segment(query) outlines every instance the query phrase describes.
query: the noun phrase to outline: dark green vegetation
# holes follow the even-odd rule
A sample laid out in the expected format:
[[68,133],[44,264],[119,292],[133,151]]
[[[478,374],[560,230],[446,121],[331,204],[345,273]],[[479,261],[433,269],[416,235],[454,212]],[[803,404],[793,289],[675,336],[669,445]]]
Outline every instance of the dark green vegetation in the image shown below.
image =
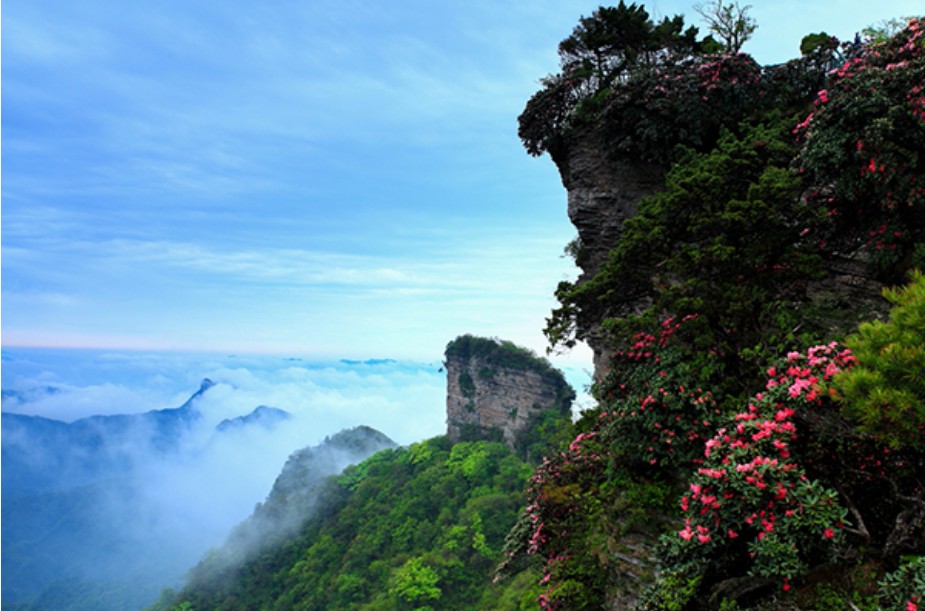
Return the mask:
[[[529,480],[530,468],[495,442],[464,442],[451,447],[442,437],[377,455],[324,486],[320,511],[296,536],[229,573],[204,560],[185,592],[165,599],[164,608],[388,609],[426,608],[667,609],[917,609],[925,600],[925,279],[919,272],[925,252],[925,25],[921,18],[857,44],[841,45],[823,32],[806,37],[798,60],[764,69],[736,50],[754,26],[743,12],[723,13],[720,1],[711,13],[733,29],[716,31],[723,42],[699,38],[679,17],[652,23],[643,7],[621,3],[586,16],[560,46],[561,72],[547,77],[520,117],[520,135],[529,154],[548,153],[561,168],[589,137],[610,164],[657,164],[666,171],[662,188],[643,201],[602,264],[577,283],[561,283],[546,333],[554,346],[603,337],[613,357],[593,390],[599,405],[582,414],[568,440],[551,451]],[[469,337],[450,344],[447,357],[479,355],[504,347]],[[514,350],[511,367],[528,358]],[[478,382],[469,373],[463,391]]]
[[[561,169],[568,166],[570,151],[592,139],[612,164],[659,163],[667,172],[662,190],[643,200],[601,266],[577,283],[561,283],[547,333],[553,346],[604,335],[614,354],[609,373],[594,388],[599,407],[584,413],[572,444],[543,464],[531,484],[528,505],[508,548],[544,564],[542,607],[556,609],[609,608],[618,602],[648,609],[747,608],[914,608],[925,601],[925,446],[922,405],[925,279],[909,271],[922,265],[925,229],[925,22],[915,18],[891,36],[843,47],[824,33],[806,37],[801,58],[781,66],[760,68],[745,54],[708,54],[706,41],[690,41],[680,22],[666,20],[659,26],[641,18],[644,8],[622,4],[584,18],[560,48],[562,73],[547,77],[520,117],[520,134],[530,154],[548,152]],[[895,305],[888,322],[861,322],[884,316],[890,301]]]
[[[464,442],[452,446],[442,436],[401,449],[382,451],[316,489],[317,511],[296,534],[278,546],[231,568],[209,556],[191,572],[189,584],[180,594],[167,593],[155,609],[281,609],[489,609],[531,607],[535,601],[538,575],[529,571],[517,579],[494,586],[491,581],[505,538],[523,504],[525,485],[532,469],[498,442]],[[265,509],[273,512],[272,498]]]
[[384,434],[369,427],[362,426],[342,431],[325,439],[320,445],[295,451],[288,459],[264,503],[258,504],[249,518],[234,528],[221,548],[210,553],[207,561],[213,573],[231,572],[243,562],[284,543],[295,533],[299,532],[318,507],[320,490],[325,486],[328,478],[342,471],[345,466],[370,456],[383,449],[393,448],[397,445]]
[[[547,359],[539,357],[528,349],[518,346],[511,341],[479,337],[468,334],[458,337],[447,344],[445,351],[446,358],[456,358],[462,360],[478,359],[490,362],[493,367],[520,370],[534,371],[541,374],[549,374],[559,376]],[[479,376],[485,378],[494,377],[495,369],[485,367],[479,371]]]

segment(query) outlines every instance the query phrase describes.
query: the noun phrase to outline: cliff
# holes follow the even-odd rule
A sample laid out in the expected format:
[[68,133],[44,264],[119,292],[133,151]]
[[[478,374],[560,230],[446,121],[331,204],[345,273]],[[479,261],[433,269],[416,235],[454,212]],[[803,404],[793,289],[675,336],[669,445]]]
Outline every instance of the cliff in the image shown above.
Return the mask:
[[451,442],[488,438],[498,438],[516,452],[521,449],[532,424],[542,413],[551,410],[563,416],[569,416],[575,393],[558,370],[553,369],[548,362],[511,343],[464,335],[449,343],[444,354],[447,373],[447,434]]
[[[586,284],[596,277],[609,275],[606,267],[612,251],[618,246],[626,233],[624,225],[644,207],[643,200],[666,190],[667,167],[661,165],[608,154],[600,130],[592,125],[579,127],[564,136],[553,158],[567,193],[568,215],[578,234],[575,263],[582,270],[575,283],[576,288]],[[880,295],[886,280],[901,281],[902,273],[884,274],[883,270],[871,264],[872,255],[869,242],[862,242],[818,252],[817,275],[804,279],[802,300],[826,312],[825,325],[841,333],[848,333],[859,320],[881,318],[886,315],[886,304]],[[583,314],[578,318],[578,334],[592,348],[596,380],[602,380],[609,371],[615,345],[613,338],[606,337],[601,327],[602,320]],[[609,317],[633,316],[652,305],[653,294],[644,294],[632,299],[607,299]],[[812,187],[797,196],[801,202],[821,196]],[[632,294],[633,288],[617,284],[609,290],[622,296]],[[825,234],[819,230],[820,244],[825,244]],[[677,283],[681,277],[676,275],[671,281]]]
[[[562,147],[554,157],[563,185],[567,191],[567,209],[569,218],[578,233],[578,250],[575,263],[583,270],[576,281],[580,284],[586,282],[595,276],[622,235],[624,222],[635,215],[642,199],[655,193],[662,188],[666,169],[662,165],[624,160],[615,161],[603,148],[599,131],[589,127],[573,131],[565,140]],[[592,349],[594,357],[595,379],[600,379],[606,374],[611,357],[610,342],[606,341],[597,324],[586,332],[586,341]]]

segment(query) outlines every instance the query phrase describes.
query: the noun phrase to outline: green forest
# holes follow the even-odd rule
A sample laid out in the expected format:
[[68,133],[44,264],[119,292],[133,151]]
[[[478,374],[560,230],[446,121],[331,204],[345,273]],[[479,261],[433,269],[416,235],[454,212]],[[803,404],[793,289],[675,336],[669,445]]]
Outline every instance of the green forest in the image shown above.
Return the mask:
[[[589,274],[559,285],[546,332],[553,350],[591,339],[607,344],[610,360],[592,389],[595,407],[543,429],[548,455],[529,464],[498,442],[468,441],[452,445],[443,436],[379,453],[322,486],[318,512],[291,538],[232,568],[203,559],[181,592],[166,592],[154,609],[724,609],[914,610],[925,606],[925,277],[919,271],[925,263],[925,18],[883,22],[844,44],[823,32],[806,34],[798,57],[783,65],[761,66],[739,49],[757,25],[738,4],[713,3],[704,10],[711,34],[703,37],[679,16],[654,22],[643,6],[621,3],[584,16],[559,46],[560,72],[546,76],[519,118],[519,134],[529,155],[547,154],[562,170],[575,148],[592,143],[614,165],[660,167],[662,188],[642,200],[615,244],[572,243],[566,249]],[[593,269],[588,263],[589,248],[610,253]],[[450,346],[461,355],[480,348],[467,339]]]

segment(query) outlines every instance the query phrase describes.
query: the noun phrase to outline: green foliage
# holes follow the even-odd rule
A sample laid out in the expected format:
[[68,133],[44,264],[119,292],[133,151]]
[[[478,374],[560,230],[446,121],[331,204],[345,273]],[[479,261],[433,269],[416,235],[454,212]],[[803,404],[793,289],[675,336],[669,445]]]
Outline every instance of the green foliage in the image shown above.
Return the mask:
[[[741,134],[726,133],[710,153],[689,152],[668,174],[664,191],[642,202],[636,216],[624,223],[624,234],[596,275],[587,282],[560,285],[557,295],[561,305],[548,321],[546,332],[552,343],[569,343],[573,330],[580,339],[600,322],[623,338],[668,312],[680,317],[696,314],[694,344],[719,356],[729,382],[749,381],[745,373],[798,340],[793,330],[800,329],[804,342],[823,334],[828,323],[825,316],[808,317],[813,305],[807,294],[807,283],[821,272],[816,246],[801,235],[818,220],[813,210],[799,204],[800,179],[787,169],[794,152],[782,120],[743,129]],[[641,314],[627,316],[645,302],[652,304]],[[749,360],[742,359],[748,349]]]
[[665,66],[634,71],[621,86],[609,95],[599,114],[598,126],[603,136],[603,148],[616,158],[663,163],[674,161],[679,145],[702,151],[710,149],[724,130],[733,128],[750,113],[758,101],[761,90],[761,70],[751,56],[726,54],[683,58]]
[[497,609],[496,600],[503,597],[516,609],[536,578],[491,585],[490,574],[523,500],[523,487],[532,470],[500,443],[472,442],[450,445],[443,436],[397,450],[382,451],[330,482],[318,512],[295,537],[234,569],[231,573],[212,574],[208,558],[192,571],[189,585],[172,600],[189,602],[197,609],[382,609]]
[[846,341],[858,360],[858,365],[834,380],[833,387],[838,390],[844,403],[844,414],[863,430],[881,439],[893,449],[910,446],[921,446],[925,429],[925,276],[917,271],[912,274],[910,284],[903,289],[885,290],[884,295],[894,305],[888,322],[873,321],[861,325],[858,331]]
[[675,611],[684,611],[697,593],[702,580],[703,568],[697,563],[675,563],[664,568],[660,574],[656,584],[646,589],[637,605],[637,609],[646,610]]
[[[338,484],[348,489],[352,490],[369,475],[370,471],[377,472],[377,468],[380,464],[390,462],[393,458],[395,450],[391,449],[387,449],[378,452],[360,464],[348,466],[341,475],[337,477]],[[408,450],[414,454],[424,450],[417,447],[421,444],[415,444]]]
[[808,34],[801,39],[800,50],[801,54],[808,55],[824,52],[830,53],[838,49],[839,44],[838,39],[823,32]]
[[656,334],[640,333],[634,337],[635,342],[627,350],[618,352],[612,359],[610,373],[595,389],[602,409],[594,428],[611,439],[620,440],[613,452],[621,456],[621,460],[638,472],[661,471],[685,471],[696,464],[702,463],[703,444],[713,433],[721,412],[699,364],[672,336],[693,318],[678,322],[671,318],[663,322]]
[[676,16],[672,19],[666,17],[658,26],[649,20],[649,15],[643,6],[634,3],[627,6],[622,0],[617,7],[602,6],[595,10],[590,17],[581,17],[572,34],[559,44],[559,53],[563,71],[573,78],[578,78],[587,82],[581,86],[590,87],[591,93],[602,90],[635,66],[642,64],[653,64],[660,57],[669,52],[682,55],[693,52],[697,48],[696,28],[683,29],[683,18]]
[[632,543],[642,537],[655,538],[666,525],[676,494],[671,481],[689,470],[701,454],[706,431],[712,431],[706,418],[716,419],[716,406],[709,393],[698,387],[699,370],[685,366],[685,359],[673,342],[680,323],[665,321],[656,334],[638,336],[633,347],[616,355],[610,376],[595,388],[601,406],[584,414],[577,427],[580,432],[566,447],[543,462],[530,484],[526,510],[508,538],[505,549],[509,555],[500,572],[511,570],[521,553],[541,559],[544,565],[543,591],[539,599],[542,607],[553,609],[598,608],[606,598],[609,585],[614,582],[636,583],[653,579],[654,561]]
[[574,436],[574,427],[571,417],[564,417],[560,411],[553,409],[545,409],[535,416],[526,430],[515,442],[515,449],[519,456],[523,456],[530,463],[537,463],[544,457],[552,454],[571,440]]
[[897,570],[887,575],[880,585],[879,599],[884,608],[893,609],[903,609],[914,611],[925,602],[925,556],[908,557]]
[[899,33],[905,28],[912,17],[898,18],[885,19],[862,29],[862,33],[869,43],[878,44],[883,44]]
[[459,376],[458,382],[463,396],[471,399],[475,396],[476,388],[473,379],[468,371],[462,371]]
[[879,611],[880,607],[868,596],[863,596],[856,592],[850,592],[825,583],[818,583],[813,596],[814,609],[829,611]]
[[406,562],[402,566],[395,570],[389,582],[388,593],[415,607],[420,604],[439,600],[442,594],[441,589],[437,585],[440,579],[439,574],[419,557],[413,557]]
[[752,575],[776,580],[789,589],[789,581],[806,573],[809,567],[824,560],[839,539],[846,512],[839,504],[837,494],[820,482],[809,480],[793,449],[800,413],[830,398],[820,393],[821,384],[853,361],[849,353],[831,345],[811,348],[806,355],[794,352],[768,371],[769,378],[766,390],[756,395],[745,410],[735,415],[704,447],[705,461],[692,478],[688,493],[681,497],[680,505],[684,515],[683,529],[664,537],[663,553],[669,566],[678,567],[660,577],[652,590],[665,589],[664,579],[677,580],[679,570],[686,579],[709,576],[709,582]]
[[[546,377],[560,379],[561,375],[546,359],[538,356],[527,348],[520,347],[509,341],[478,337],[467,334],[450,341],[445,350],[445,357],[463,360],[478,359],[491,364],[481,367],[478,373],[480,378],[490,380],[496,375],[499,368],[503,368],[524,371],[535,371]],[[459,381],[464,393],[468,391],[474,394],[475,386],[471,375],[463,371]]]
[[[501,429],[484,427],[476,423],[463,423],[459,425],[459,441],[464,442],[478,441],[503,442],[503,432]],[[472,408],[474,411],[474,404]]]
[[549,151],[555,158],[562,149],[565,134],[575,125],[591,119],[612,93],[623,90],[625,81],[637,71],[668,65],[699,51],[696,28],[684,28],[683,17],[665,18],[657,25],[651,21],[645,9],[635,3],[628,6],[621,0],[617,7],[600,7],[589,17],[582,17],[571,35],[559,44],[561,72],[542,79],[543,88],[532,97],[520,117],[518,133],[528,152],[535,156]]
[[833,74],[826,88],[818,92],[813,111],[797,127],[796,132],[806,137],[799,157],[800,168],[817,186],[809,198],[830,220],[827,230],[814,235],[831,246],[849,252],[861,249],[868,254],[873,270],[888,282],[897,282],[915,261],[915,249],[925,236],[922,211],[925,206],[925,71],[925,21],[912,18],[903,30],[891,38],[862,48]]

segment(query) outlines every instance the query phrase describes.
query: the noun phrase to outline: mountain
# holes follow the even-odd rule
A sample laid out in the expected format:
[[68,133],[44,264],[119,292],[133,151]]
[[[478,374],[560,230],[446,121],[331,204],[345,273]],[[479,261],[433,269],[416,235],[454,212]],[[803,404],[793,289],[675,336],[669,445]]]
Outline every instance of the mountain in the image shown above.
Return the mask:
[[291,419],[292,417],[288,412],[279,409],[261,405],[256,408],[250,413],[246,415],[224,420],[216,426],[216,431],[220,433],[255,425],[267,428],[272,428],[281,423]]
[[462,442],[451,446],[445,435],[403,448],[384,450],[313,489],[315,510],[292,535],[237,565],[226,564],[224,550],[209,555],[191,571],[188,584],[179,592],[166,592],[152,610],[183,608],[243,610],[250,609],[303,609],[348,610],[366,608],[399,609],[411,608],[492,610],[511,608],[535,598],[534,585],[539,577],[531,574],[513,582],[492,586],[490,575],[500,558],[506,535],[515,522],[523,499],[523,488],[532,469],[501,443],[485,441]]
[[107,478],[126,475],[132,469],[133,458],[141,451],[164,453],[176,450],[182,437],[202,416],[196,404],[215,383],[205,378],[195,393],[180,407],[149,411],[139,414],[97,415],[83,418],[67,423],[40,417],[6,413],[0,415],[2,426],[2,483],[5,500],[42,493],[57,492]]
[[595,355],[595,405],[566,426],[536,446],[554,447],[540,464],[528,465],[510,451],[524,434],[544,425],[538,408],[520,423],[524,403],[486,400],[485,392],[508,398],[504,386],[541,392],[537,382],[495,384],[498,370],[470,351],[491,353],[498,343],[465,341],[457,344],[448,381],[448,435],[380,453],[318,488],[319,506],[293,537],[229,572],[206,557],[181,592],[165,594],[157,609],[673,609],[919,609],[925,600],[925,384],[925,276],[915,270],[925,268],[925,18],[876,25],[847,45],[822,32],[805,36],[797,59],[766,67],[738,49],[754,28],[746,8],[717,2],[698,8],[722,40],[701,38],[678,17],[653,22],[643,5],[621,3],[584,16],[559,46],[560,72],[545,76],[518,119],[519,135],[529,155],[549,154],[568,193],[568,213],[579,234],[566,248],[582,274],[559,284],[545,331],[553,350],[587,342]]
[[[302,450],[291,455],[265,503],[232,532],[224,546],[210,552],[190,573],[188,582],[180,592],[167,591],[152,609],[174,609],[189,605],[196,609],[355,609],[360,608],[503,609],[533,602],[538,576],[527,570],[519,578],[493,586],[488,577],[501,559],[508,531],[516,524],[524,498],[524,487],[533,468],[524,458],[540,459],[538,449],[553,448],[571,432],[570,404],[574,393],[559,372],[527,350],[508,342],[465,335],[447,345],[447,434],[398,449],[379,433],[361,426],[328,439],[322,447]],[[338,476],[323,479],[311,470],[320,462],[344,463],[338,456],[349,449],[388,447]],[[460,379],[473,378],[463,383],[472,409],[460,408]]]
[[381,450],[397,447],[395,442],[377,430],[364,426],[359,426],[328,437],[319,445],[298,450],[289,457],[265,501],[255,507],[253,514],[231,531],[223,546],[210,552],[208,558],[211,571],[225,572],[238,568],[242,563],[265,550],[282,544],[312,517],[322,496],[320,491],[329,477]]
[[[2,587],[4,608],[91,609],[95,611],[140,608],[155,598],[164,587],[178,582],[181,576],[210,545],[220,541],[213,532],[220,524],[234,524],[222,506],[212,508],[223,517],[188,515],[188,510],[205,502],[184,503],[183,495],[202,493],[234,486],[233,476],[222,468],[226,455],[247,457],[292,422],[291,416],[282,410],[263,406],[211,428],[200,406],[216,384],[206,378],[182,406],[139,413],[85,417],[70,423],[34,416],[2,413]],[[380,448],[357,443],[353,448],[344,447],[304,467],[307,473],[328,475]]]

